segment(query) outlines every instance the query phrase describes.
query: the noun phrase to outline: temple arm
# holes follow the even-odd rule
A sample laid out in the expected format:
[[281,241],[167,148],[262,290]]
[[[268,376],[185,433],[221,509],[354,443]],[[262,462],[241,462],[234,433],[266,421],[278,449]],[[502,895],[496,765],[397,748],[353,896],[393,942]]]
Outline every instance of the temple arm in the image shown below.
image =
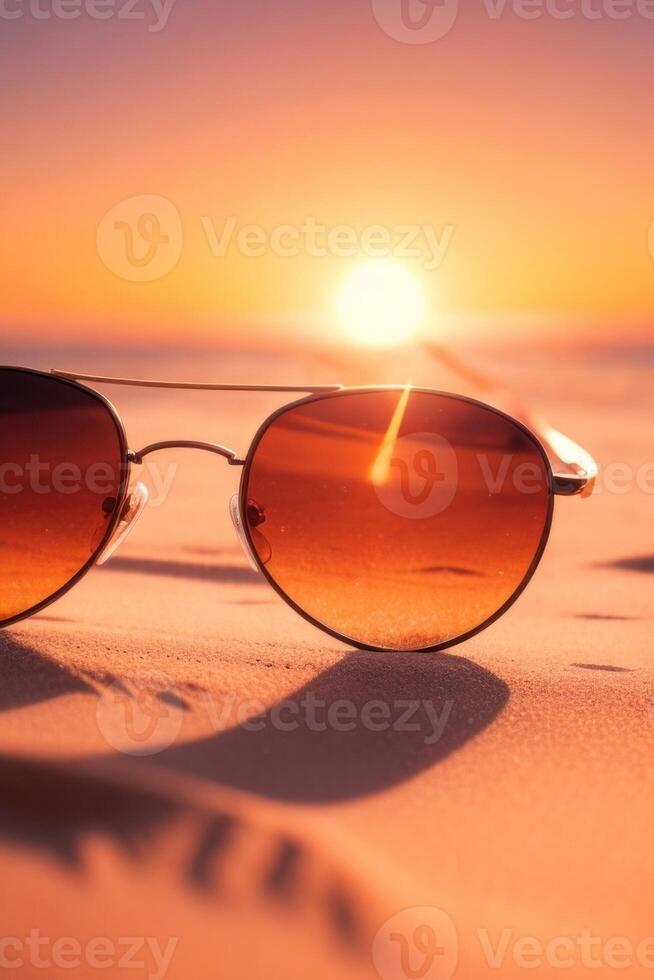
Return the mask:
[[341,390],[343,386],[339,384],[319,385],[263,385],[185,382],[149,380],[120,377],[113,377],[83,374],[55,369],[51,369],[50,373],[57,377],[78,382],[169,389],[192,390],[227,391],[260,392],[298,393],[326,393]]
[[500,408],[504,409],[521,421],[540,439],[552,463],[554,475],[554,490],[556,494],[590,496],[593,491],[598,473],[598,465],[592,455],[568,437],[550,425],[546,419],[528,409],[513,395],[488,376],[470,367],[444,347],[429,342],[426,346],[430,354],[455,373],[471,382],[480,389]]

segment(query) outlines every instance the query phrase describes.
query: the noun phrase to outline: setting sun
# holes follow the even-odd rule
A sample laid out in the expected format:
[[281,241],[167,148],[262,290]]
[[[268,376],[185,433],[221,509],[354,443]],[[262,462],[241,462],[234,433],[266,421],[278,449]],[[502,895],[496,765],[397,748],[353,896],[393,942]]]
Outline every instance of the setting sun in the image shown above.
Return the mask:
[[342,326],[348,337],[355,342],[378,347],[389,347],[408,341],[414,337],[423,322],[425,310],[424,294],[419,282],[401,263],[391,260],[372,260],[358,267],[350,274],[343,285],[339,299],[339,315]]

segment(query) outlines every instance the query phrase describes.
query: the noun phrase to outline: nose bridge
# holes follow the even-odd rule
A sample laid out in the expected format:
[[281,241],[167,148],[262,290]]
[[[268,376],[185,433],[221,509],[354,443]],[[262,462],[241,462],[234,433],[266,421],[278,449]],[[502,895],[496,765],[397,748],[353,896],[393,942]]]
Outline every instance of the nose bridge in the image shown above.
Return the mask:
[[243,466],[245,462],[232,450],[219,444],[201,441],[189,440],[169,440],[150,444],[138,451],[131,451],[127,454],[130,461],[139,465],[147,455],[162,450],[176,448],[185,448],[205,451],[219,455],[226,459],[229,465]]

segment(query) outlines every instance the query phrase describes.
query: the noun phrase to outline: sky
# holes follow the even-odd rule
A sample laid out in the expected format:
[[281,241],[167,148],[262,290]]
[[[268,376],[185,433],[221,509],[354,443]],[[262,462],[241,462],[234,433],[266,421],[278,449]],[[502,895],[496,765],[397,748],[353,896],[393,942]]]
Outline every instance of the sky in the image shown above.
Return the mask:
[[643,0],[470,0],[425,6],[422,0],[225,0],[218,2],[163,0],[0,0],[2,228],[0,329],[13,338],[110,336],[112,340],[163,343],[195,339],[231,344],[285,341],[308,324],[326,337],[333,328],[342,284],[360,263],[388,255],[410,269],[424,294],[429,328],[445,322],[569,333],[601,329],[608,335],[650,331],[654,310],[654,139],[650,108],[654,85],[654,3]]

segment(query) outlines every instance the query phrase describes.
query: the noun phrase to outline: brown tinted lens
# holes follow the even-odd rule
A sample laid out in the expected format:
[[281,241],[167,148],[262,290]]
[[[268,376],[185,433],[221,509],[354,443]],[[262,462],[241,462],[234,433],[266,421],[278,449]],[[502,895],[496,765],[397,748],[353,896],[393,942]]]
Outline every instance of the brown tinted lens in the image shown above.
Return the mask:
[[72,384],[32,372],[0,368],[0,623],[29,611],[60,591],[89,561],[103,543],[118,504],[122,483],[122,436],[109,408],[97,397]]
[[287,597],[314,620],[343,636],[373,647],[417,649],[439,645],[481,627],[511,600],[535,566],[547,536],[551,512],[550,468],[537,442],[517,424],[490,408],[460,398],[404,389],[354,393],[320,398],[287,410],[268,425],[254,449],[242,492],[251,540],[268,574]]

